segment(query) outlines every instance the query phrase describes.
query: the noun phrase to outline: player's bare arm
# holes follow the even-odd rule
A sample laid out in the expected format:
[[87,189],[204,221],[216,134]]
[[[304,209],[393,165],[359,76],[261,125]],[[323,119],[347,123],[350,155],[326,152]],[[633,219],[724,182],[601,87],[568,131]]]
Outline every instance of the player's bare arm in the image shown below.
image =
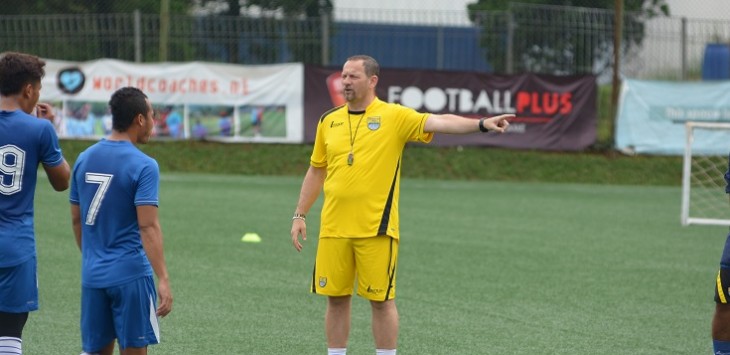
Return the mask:
[[158,295],[160,302],[157,309],[157,315],[164,318],[172,309],[173,300],[169,282],[169,277],[165,261],[163,249],[163,237],[158,216],[158,210],[157,206],[151,205],[144,205],[142,206],[137,206],[137,214],[142,243],[151,265],[158,279]]
[[77,246],[81,252],[81,235],[82,231],[81,220],[81,215],[80,206],[75,204],[71,204],[71,208],[72,228]]
[[52,167],[47,166],[44,164],[42,164],[51,185],[56,191],[64,191],[69,188],[70,175],[71,171],[69,164],[64,159],[62,163],[56,166]]
[[327,174],[326,167],[318,167],[310,166],[305,176],[302,186],[299,199],[292,222],[291,236],[293,245],[297,251],[301,251],[303,247],[299,239],[300,234],[303,240],[307,240],[306,231],[306,222],[305,217],[311,207],[317,199],[322,188]]
[[427,119],[423,130],[427,132],[453,134],[465,134],[478,132],[486,130],[492,132],[503,133],[509,125],[509,119],[516,116],[513,114],[506,114],[490,117],[486,117],[479,119],[473,119],[451,114],[431,114]]

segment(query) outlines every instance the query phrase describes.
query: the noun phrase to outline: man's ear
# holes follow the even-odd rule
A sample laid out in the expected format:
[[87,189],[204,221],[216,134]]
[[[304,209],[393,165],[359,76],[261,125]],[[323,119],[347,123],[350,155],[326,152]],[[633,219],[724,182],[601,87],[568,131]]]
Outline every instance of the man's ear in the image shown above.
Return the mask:
[[372,87],[376,87],[378,82],[379,77],[376,75],[372,75],[370,79],[370,83]]
[[23,87],[22,94],[24,98],[29,98],[33,96],[34,87],[32,83],[28,83]]

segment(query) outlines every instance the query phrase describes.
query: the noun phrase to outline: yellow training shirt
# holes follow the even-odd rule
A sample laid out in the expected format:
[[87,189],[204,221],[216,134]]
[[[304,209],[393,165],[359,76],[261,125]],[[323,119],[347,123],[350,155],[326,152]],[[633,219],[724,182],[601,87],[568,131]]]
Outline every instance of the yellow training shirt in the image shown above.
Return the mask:
[[[349,112],[346,105],[332,109],[321,117],[317,130],[311,161],[313,167],[326,167],[327,175],[324,184],[324,205],[322,211],[320,237],[334,237],[357,238],[384,235],[399,239],[398,197],[402,153],[407,141],[431,142],[434,133],[424,133],[424,126],[428,115],[403,106],[384,102],[376,98],[363,112]],[[347,164],[352,150],[352,164]]]

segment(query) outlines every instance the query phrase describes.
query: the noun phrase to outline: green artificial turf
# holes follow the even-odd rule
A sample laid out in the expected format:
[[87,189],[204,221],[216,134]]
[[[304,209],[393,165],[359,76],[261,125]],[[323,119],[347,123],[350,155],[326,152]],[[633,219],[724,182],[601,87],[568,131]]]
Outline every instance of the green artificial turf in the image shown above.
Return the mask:
[[[660,186],[440,180],[405,178],[401,186],[401,239],[398,271],[397,300],[401,324],[398,354],[702,354],[711,352],[710,325],[714,280],[727,230],[723,227],[679,225],[680,187]],[[291,215],[297,202],[302,176],[256,176],[162,173],[160,214],[174,299],[173,313],[161,321],[162,343],[151,347],[149,354],[326,354],[323,324],[325,298],[308,293],[317,241],[320,199],[308,216],[309,238],[302,253],[296,253],[290,242]],[[36,201],[36,215],[41,309],[31,314],[23,336],[26,354],[80,354],[79,320],[80,256],[71,231],[67,193],[54,193],[45,179],[40,177]],[[374,354],[368,302],[355,296],[348,355]],[[244,232],[258,232],[263,242],[256,244],[240,242]]]

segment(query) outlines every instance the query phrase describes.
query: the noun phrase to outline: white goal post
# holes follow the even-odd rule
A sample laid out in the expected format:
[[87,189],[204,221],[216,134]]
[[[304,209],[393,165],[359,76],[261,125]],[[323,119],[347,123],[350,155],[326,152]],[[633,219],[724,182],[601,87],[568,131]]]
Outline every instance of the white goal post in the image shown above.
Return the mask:
[[[690,121],[685,123],[686,135],[683,163],[682,188],[681,224],[685,226],[693,224],[716,225],[723,225],[730,226],[730,201],[725,191],[725,184],[724,175],[728,168],[728,157],[730,153],[730,123],[710,122],[694,122]],[[712,149],[707,149],[707,142],[716,142],[720,144],[712,144]]]

